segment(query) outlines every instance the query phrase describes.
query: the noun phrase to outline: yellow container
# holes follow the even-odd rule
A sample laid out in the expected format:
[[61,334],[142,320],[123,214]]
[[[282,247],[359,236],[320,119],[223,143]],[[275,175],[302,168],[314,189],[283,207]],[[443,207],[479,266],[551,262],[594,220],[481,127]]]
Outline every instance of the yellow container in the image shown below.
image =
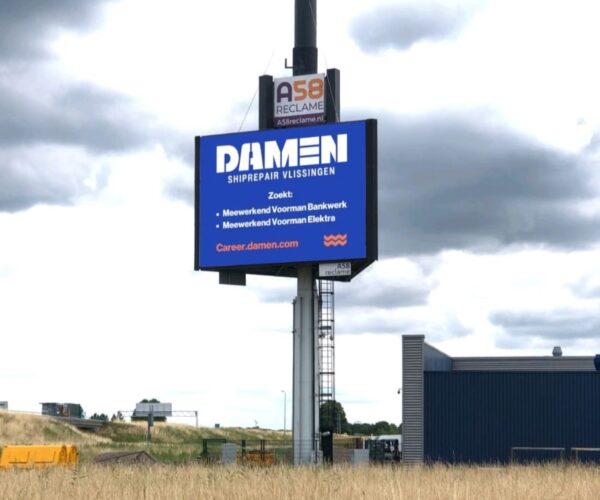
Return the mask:
[[67,464],[72,465],[77,465],[79,462],[79,454],[77,446],[73,445],[69,445],[71,446],[67,446]]
[[64,445],[47,445],[15,446],[10,445],[3,448],[0,460],[0,469],[21,468],[43,468],[58,465],[73,465],[77,464],[79,459],[77,447],[72,445],[68,446]]

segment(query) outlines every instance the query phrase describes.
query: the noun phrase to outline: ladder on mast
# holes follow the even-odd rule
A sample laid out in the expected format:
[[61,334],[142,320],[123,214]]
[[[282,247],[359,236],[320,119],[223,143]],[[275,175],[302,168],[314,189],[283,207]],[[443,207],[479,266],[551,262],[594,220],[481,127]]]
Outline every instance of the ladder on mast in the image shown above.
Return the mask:
[[[318,300],[318,319],[317,323],[318,333],[319,371],[319,409],[323,408],[323,404],[327,402],[335,402],[335,338],[334,297],[334,282],[331,280],[318,280],[317,284]],[[338,419],[335,413],[335,405],[333,404],[327,407],[331,411],[331,415],[322,415],[330,422],[334,423],[333,431],[338,433],[341,431]]]

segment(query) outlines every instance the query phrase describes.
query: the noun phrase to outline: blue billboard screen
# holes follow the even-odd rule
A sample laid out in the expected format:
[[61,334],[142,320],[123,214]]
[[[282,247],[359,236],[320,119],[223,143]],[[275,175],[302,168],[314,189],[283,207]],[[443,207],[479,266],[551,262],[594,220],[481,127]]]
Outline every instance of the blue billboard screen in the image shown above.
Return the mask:
[[358,260],[368,258],[367,223],[367,121],[357,121],[314,126],[199,137],[196,142],[197,195],[196,236],[196,268],[215,269],[231,267]]

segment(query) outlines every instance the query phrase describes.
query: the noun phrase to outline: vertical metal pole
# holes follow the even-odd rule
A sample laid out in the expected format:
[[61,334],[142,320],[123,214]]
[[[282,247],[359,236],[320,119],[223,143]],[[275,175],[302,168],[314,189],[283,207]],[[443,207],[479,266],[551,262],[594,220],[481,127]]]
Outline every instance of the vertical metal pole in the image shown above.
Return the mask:
[[283,421],[284,425],[283,427],[284,433],[284,437],[286,434],[286,404],[287,394],[285,390],[281,390],[281,391],[284,395],[283,415]]
[[318,60],[318,51],[316,46],[317,30],[316,26],[317,14],[317,0],[295,0],[295,45],[293,51],[293,75],[313,74],[317,72]]
[[315,355],[315,311],[314,280],[312,266],[298,266],[298,283],[297,296],[294,302],[295,311],[294,340],[294,369],[293,392],[293,447],[294,465],[300,465],[312,463],[316,457],[315,439],[318,428],[315,424],[318,419],[318,412],[315,407],[315,402],[319,396],[315,392],[315,382],[319,379],[315,377],[316,360]]
[[[294,465],[300,464],[300,449],[299,445],[300,425],[299,400],[300,390],[300,350],[301,328],[301,312],[302,308],[301,303],[302,299],[298,294],[293,302],[293,375],[292,398],[292,452]],[[297,287],[299,290],[299,277]]]
[[284,437],[286,433],[287,414],[287,395],[285,391],[284,392]]
[[147,439],[148,443],[151,443],[151,428],[154,424],[154,419],[153,406],[150,406],[150,411],[147,418]]
[[[315,281],[311,265],[297,267],[297,296],[294,302],[294,337],[293,420],[292,424],[293,438],[293,456],[295,465],[308,464],[316,461],[318,449],[319,415],[318,406],[319,397],[318,378],[318,359],[316,335],[316,300],[314,288]],[[295,0],[295,45],[293,51],[293,75],[299,75],[316,73],[318,68],[318,53],[316,45],[317,0]]]

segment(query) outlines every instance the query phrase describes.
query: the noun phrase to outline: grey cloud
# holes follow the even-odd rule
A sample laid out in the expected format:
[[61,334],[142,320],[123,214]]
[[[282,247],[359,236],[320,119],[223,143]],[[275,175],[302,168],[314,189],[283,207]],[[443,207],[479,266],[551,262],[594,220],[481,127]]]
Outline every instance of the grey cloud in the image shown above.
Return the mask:
[[104,90],[88,84],[81,84],[70,88],[60,95],[41,100],[35,96],[20,93],[13,88],[4,85],[0,86],[0,146],[18,146],[28,144],[58,144],[83,147],[89,150],[97,152],[129,150],[146,142],[153,134],[151,120],[141,112],[137,111],[131,99],[115,92]]
[[431,254],[446,249],[461,249],[493,251],[503,246],[525,244],[549,245],[559,248],[573,248],[584,247],[600,240],[600,220],[579,212],[578,203],[591,200],[598,196],[591,184],[592,166],[585,155],[571,155],[543,146],[503,128],[486,124],[485,116],[440,114],[415,119],[384,116],[379,121],[379,187],[380,252],[384,255]]
[[99,7],[115,0],[0,0],[0,60],[12,62],[27,59],[34,59],[47,55],[46,46],[51,36],[56,34],[61,29],[82,30],[89,29],[98,19]]
[[[185,164],[194,168],[194,140],[193,136],[179,133],[171,133],[163,130],[161,139],[168,154],[178,158]],[[192,169],[189,176],[184,176],[180,175],[166,181],[163,191],[164,195],[169,198],[175,200],[180,201],[193,206],[194,202],[194,173]]]
[[[189,160],[189,151],[193,151],[193,146],[187,144],[181,134],[160,125],[155,119],[140,111],[132,100],[126,96],[88,84],[59,83],[43,63],[49,56],[47,49],[52,38],[63,30],[89,30],[100,19],[101,7],[115,0],[26,0],[10,1],[0,0],[0,153],[0,211],[12,211],[26,209],[38,203],[71,204],[79,195],[90,191],[85,182],[90,179],[91,167],[72,161],[73,150],[81,149],[92,158],[104,153],[117,153],[134,150],[155,143],[161,143],[169,154]],[[43,85],[35,84],[49,80],[54,84],[47,86],[63,89],[53,93]],[[171,188],[173,196],[185,197],[184,189]],[[39,154],[44,147],[52,151],[52,157]]]
[[191,134],[178,133],[161,129],[161,138],[167,153],[180,159],[186,164],[192,167],[194,166],[194,136]]
[[581,297],[586,298],[600,298],[600,285],[598,285],[594,287],[590,287],[581,291]]
[[[26,209],[38,203],[49,204],[70,205],[80,196],[102,188],[106,183],[106,169],[99,168],[93,175],[90,165],[90,158],[82,152],[67,148],[48,146],[29,146],[20,148],[0,148],[0,211],[13,212]],[[95,184],[95,189],[90,188],[90,184]]]
[[290,280],[269,280],[273,283],[256,288],[255,291],[260,301],[266,303],[291,303],[296,294],[296,285]]
[[438,41],[456,35],[462,28],[468,18],[467,12],[460,7],[421,2],[420,3],[382,6],[354,21],[351,27],[351,34],[357,43],[364,51],[371,52],[393,48],[401,50],[407,49],[419,41],[428,40]]
[[370,308],[383,309],[393,309],[401,307],[410,307],[424,305],[427,301],[430,290],[423,284],[417,283],[383,283],[378,280],[371,280],[368,282],[362,280],[346,285],[341,285],[338,292],[336,292],[336,306],[338,306],[343,310],[347,308],[369,306]]
[[493,324],[502,328],[508,337],[521,344],[533,338],[573,342],[578,339],[600,337],[600,315],[597,311],[579,310],[557,310],[544,312],[524,312],[502,311],[491,314],[490,319]]
[[427,330],[426,326],[408,318],[393,318],[384,314],[377,314],[359,313],[355,312],[352,314],[336,314],[336,334],[399,334],[411,333],[424,334]]
[[437,341],[465,336],[473,332],[454,316],[449,314],[441,318],[425,318],[416,315],[402,314],[384,314],[376,310],[366,309],[362,311],[355,311],[346,314],[342,313],[336,316],[336,334],[365,334],[369,333],[378,334],[421,334],[433,341]]
[[[194,205],[194,188],[193,183],[188,181],[185,179],[174,179],[167,182],[163,191],[166,196],[174,200],[181,201],[189,205]],[[271,302],[268,299],[267,302]]]
[[600,298],[600,280],[588,277],[583,279],[580,281],[571,285],[570,288],[576,297],[585,299],[589,299]]
[[[416,283],[386,283],[379,280],[356,280],[352,283],[341,283],[335,285],[335,305],[340,314],[355,314],[351,309],[356,308],[366,308],[370,310],[385,309],[393,309],[405,307],[421,306],[425,304],[430,290],[424,284]],[[295,286],[291,284],[281,284],[276,286],[262,287],[256,290],[260,301],[268,303],[290,303],[296,294]]]
[[600,131],[595,131],[597,132],[594,132],[586,148],[586,149],[590,154],[599,153],[600,153]]
[[[80,85],[68,88],[61,95],[40,99],[17,91],[13,88],[0,84],[0,175],[2,183],[0,190],[0,210],[12,211],[25,209],[37,203],[68,204],[79,194],[88,191],[83,182],[89,174],[90,166],[71,162],[61,163],[72,149],[79,149],[94,155],[135,150],[153,142],[164,141],[165,145],[177,144],[180,139],[177,134],[155,124],[151,118],[140,112],[129,98],[117,93],[100,89],[91,85]],[[35,152],[44,148],[50,148],[54,154],[49,157]],[[57,147],[66,148],[63,155]]]

